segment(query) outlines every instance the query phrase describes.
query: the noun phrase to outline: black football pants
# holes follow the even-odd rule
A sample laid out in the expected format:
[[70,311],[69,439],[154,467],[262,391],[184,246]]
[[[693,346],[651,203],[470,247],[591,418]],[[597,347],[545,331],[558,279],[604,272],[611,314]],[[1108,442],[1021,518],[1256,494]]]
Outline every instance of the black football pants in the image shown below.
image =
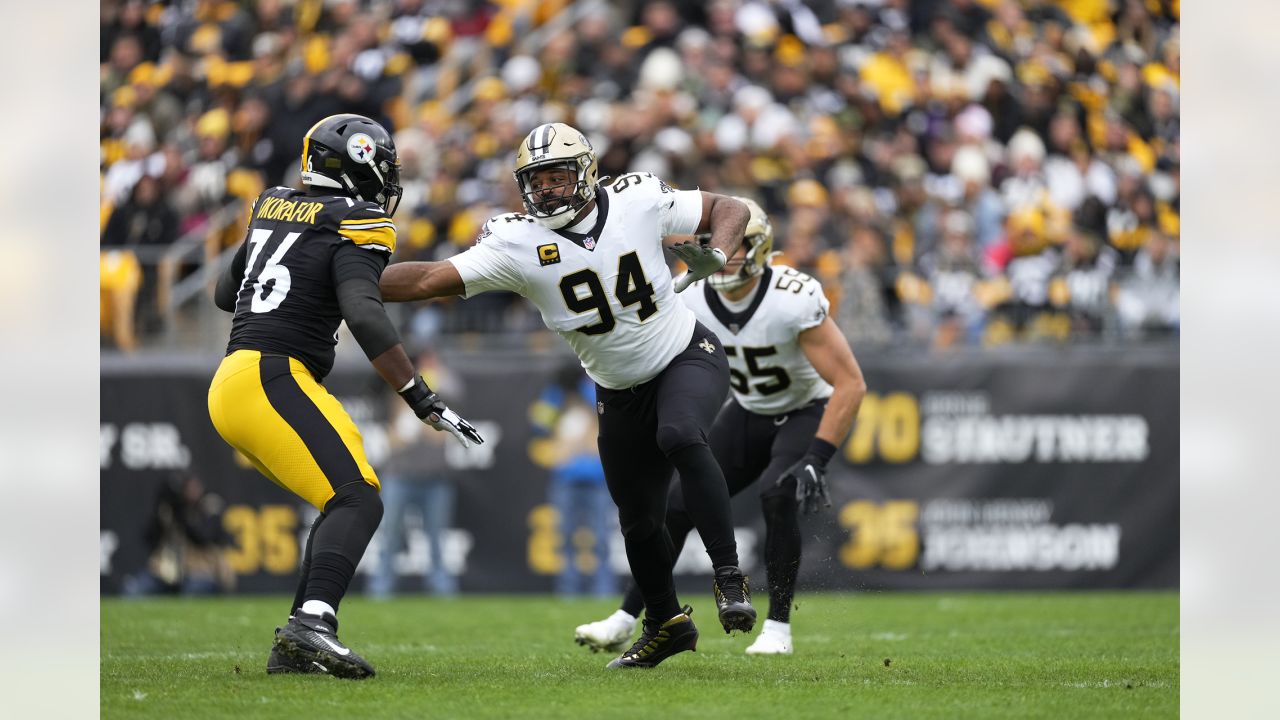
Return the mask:
[[[711,448],[725,476],[730,496],[734,497],[761,479],[760,497],[765,523],[764,560],[770,599],[768,619],[780,622],[789,622],[802,548],[794,479],[778,486],[777,479],[804,455],[816,433],[826,406],[826,400],[821,400],[781,416],[765,416],[747,411],[735,402],[730,402],[717,418],[710,435]],[[681,480],[669,495],[666,524],[674,545],[674,556],[678,557],[694,524],[684,504]],[[644,605],[644,598],[634,582],[629,586],[621,608],[637,617]]]
[[693,524],[700,532],[715,567],[738,564],[727,485],[708,444],[708,433],[727,395],[729,386],[728,363],[719,339],[699,322],[690,343],[655,379],[630,389],[612,390],[597,386],[600,456],[610,494],[616,504],[630,568],[652,618],[666,620],[680,612],[672,575],[676,554],[665,524],[668,494],[673,468],[681,472],[682,499]]

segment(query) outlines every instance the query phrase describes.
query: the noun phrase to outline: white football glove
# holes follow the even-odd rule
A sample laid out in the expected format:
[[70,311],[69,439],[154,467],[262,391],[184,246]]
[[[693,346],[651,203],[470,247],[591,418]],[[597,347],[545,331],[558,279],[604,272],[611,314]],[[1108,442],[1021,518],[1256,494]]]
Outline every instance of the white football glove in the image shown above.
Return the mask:
[[697,242],[686,241],[670,246],[672,253],[682,260],[688,267],[689,271],[677,279],[674,288],[676,293],[680,293],[692,283],[710,276],[726,265],[727,258],[720,249],[707,246]]
[[438,431],[446,431],[455,436],[464,448],[469,448],[472,444],[481,445],[484,441],[474,426],[442,403],[438,403],[437,407],[441,408],[437,413],[433,413],[422,419],[424,422]]
[[473,444],[478,445],[483,444],[483,439],[474,426],[448,407],[425,383],[420,376],[415,375],[410,384],[398,392],[423,422],[438,431],[446,431],[455,436],[465,449]]

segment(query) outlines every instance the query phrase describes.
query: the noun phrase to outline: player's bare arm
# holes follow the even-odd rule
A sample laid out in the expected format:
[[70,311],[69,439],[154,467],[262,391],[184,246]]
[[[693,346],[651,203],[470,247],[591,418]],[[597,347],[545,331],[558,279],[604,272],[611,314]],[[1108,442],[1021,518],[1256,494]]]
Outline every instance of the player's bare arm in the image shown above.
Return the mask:
[[451,432],[464,447],[483,442],[474,427],[451,411],[425,383],[407,354],[397,331],[387,315],[381,296],[379,283],[385,260],[352,244],[344,244],[334,255],[334,274],[340,311],[350,331],[378,373],[409,405],[420,419],[437,430]]
[[381,275],[380,286],[383,300],[389,302],[418,301],[464,294],[465,288],[463,279],[454,265],[447,261],[430,262],[415,261],[390,264]]
[[867,388],[862,372],[845,337],[831,318],[827,316],[822,323],[799,334],[799,344],[807,359],[822,378],[833,386],[833,392],[822,417],[816,437],[837,447],[848,436]]
[[684,291],[689,285],[716,272],[726,264],[727,258],[732,257],[741,244],[744,232],[750,217],[750,211],[746,204],[733,198],[701,191],[702,203],[702,216],[696,231],[699,237],[711,236],[704,242],[688,242],[678,243],[670,247],[671,251],[689,267],[688,272],[677,280],[674,288],[677,293]]
[[703,215],[697,231],[698,234],[710,233],[709,247],[721,250],[727,258],[732,256],[741,243],[750,215],[749,209],[745,203],[727,196],[702,191],[703,207]]
[[817,326],[801,332],[798,337],[800,347],[806,358],[822,378],[833,386],[833,394],[829,399],[809,449],[802,458],[779,478],[778,483],[794,478],[796,483],[795,496],[802,513],[809,514],[831,505],[826,480],[826,466],[849,431],[866,390],[865,380],[845,338],[828,316]]

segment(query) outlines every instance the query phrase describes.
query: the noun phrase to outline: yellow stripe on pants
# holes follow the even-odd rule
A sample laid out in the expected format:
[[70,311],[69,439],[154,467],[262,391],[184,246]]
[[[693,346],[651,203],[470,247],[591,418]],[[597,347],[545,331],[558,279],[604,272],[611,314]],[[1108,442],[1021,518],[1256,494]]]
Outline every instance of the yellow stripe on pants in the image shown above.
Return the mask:
[[[237,350],[223,360],[211,384],[208,397],[209,413],[215,428],[227,443],[240,452],[269,479],[306,500],[321,511],[334,494],[334,488],[359,479],[379,489],[380,484],[366,457],[360,431],[338,400],[316,381],[300,360],[288,358],[288,376],[273,378],[271,393],[262,383],[262,353],[251,350]],[[332,444],[317,440],[326,434],[336,438]],[[272,362],[284,363],[285,358],[271,358]]]

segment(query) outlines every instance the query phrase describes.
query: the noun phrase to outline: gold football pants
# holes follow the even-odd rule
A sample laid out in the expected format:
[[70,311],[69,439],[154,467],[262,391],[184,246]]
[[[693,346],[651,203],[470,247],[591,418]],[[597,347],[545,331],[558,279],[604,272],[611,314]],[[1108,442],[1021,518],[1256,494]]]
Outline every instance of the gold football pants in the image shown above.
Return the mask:
[[241,349],[224,358],[210,386],[208,398],[209,414],[218,433],[268,478],[323,511],[336,488],[359,479],[378,489],[380,484],[365,455],[361,432],[336,398],[320,385],[298,359]]

